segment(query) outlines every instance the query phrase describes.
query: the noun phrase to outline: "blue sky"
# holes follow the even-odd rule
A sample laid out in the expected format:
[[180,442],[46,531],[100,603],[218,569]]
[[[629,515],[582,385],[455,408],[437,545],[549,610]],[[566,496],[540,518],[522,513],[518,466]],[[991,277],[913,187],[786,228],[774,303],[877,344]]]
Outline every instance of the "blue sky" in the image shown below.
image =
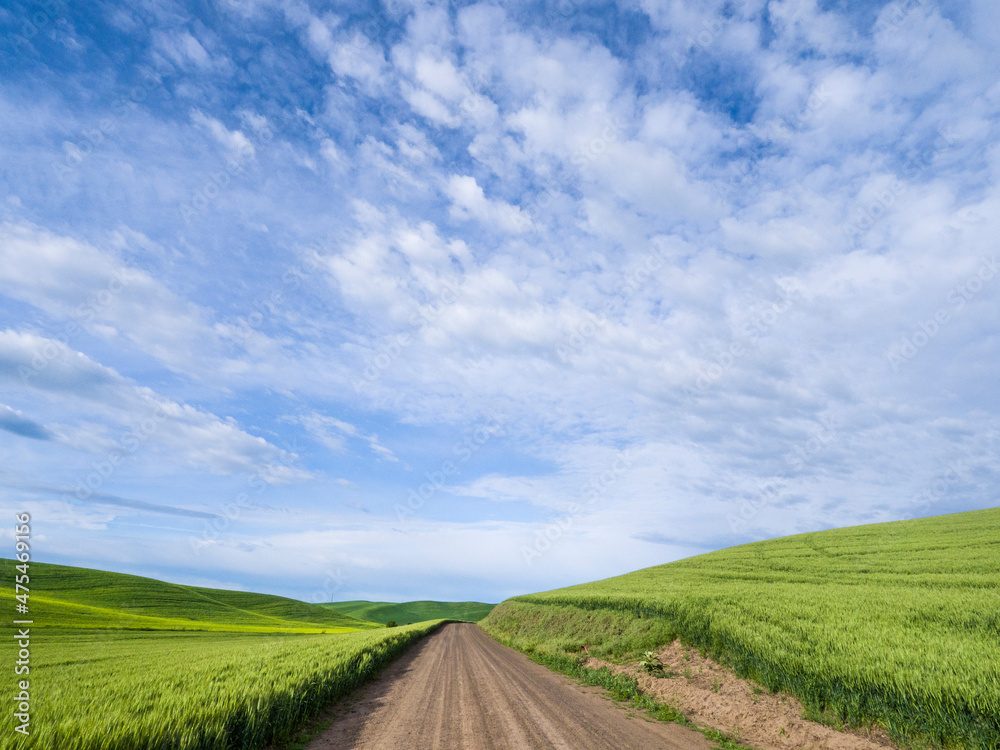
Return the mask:
[[35,559],[320,600],[437,598],[488,600],[592,580],[738,543],[811,530],[989,507],[996,504],[998,416],[1000,11],[995,3],[914,1],[858,7],[805,0],[728,2],[330,3],[278,0],[64,4],[4,2],[0,19],[0,506],[32,515]]

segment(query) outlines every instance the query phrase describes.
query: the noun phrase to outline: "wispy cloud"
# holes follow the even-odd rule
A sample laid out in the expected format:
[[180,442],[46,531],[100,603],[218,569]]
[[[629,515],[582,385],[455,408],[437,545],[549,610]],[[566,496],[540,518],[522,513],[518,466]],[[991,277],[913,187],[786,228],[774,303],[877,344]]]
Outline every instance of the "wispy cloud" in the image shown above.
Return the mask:
[[0,475],[0,484],[8,488],[17,489],[20,493],[48,495],[60,498],[69,503],[84,503],[94,505],[122,508],[150,513],[200,519],[214,519],[220,517],[216,514],[180,507],[159,504],[102,493],[91,493],[84,502],[77,498],[77,488],[22,482]]
[[[63,419],[95,417],[130,432],[121,441],[130,443],[129,436],[148,419],[154,421],[157,426],[142,430],[150,445],[168,462],[220,474],[253,474],[265,467],[268,481],[278,483],[300,481],[310,478],[309,472],[295,467],[296,456],[242,430],[232,418],[222,418],[197,408],[162,397],[150,388],[136,384],[110,368],[101,365],[57,340],[9,331],[0,332],[0,361],[7,384],[44,393],[64,408]],[[86,431],[77,437],[78,447],[105,452],[118,449],[116,443],[108,440],[104,430],[96,430],[85,440]]]
[[5,405],[0,404],[0,429],[7,431],[20,436],[32,439],[46,441],[55,439],[55,434],[47,428]]
[[[347,438],[355,438],[367,444],[370,450],[380,458],[394,462],[399,461],[391,450],[380,443],[377,435],[364,433],[356,426],[329,416],[314,412],[298,418],[301,424],[326,447],[335,452],[343,452],[347,444]],[[342,479],[337,483],[343,483]]]
[[[470,534],[462,585],[506,593],[512,565],[521,590],[550,588],[752,538],[994,504],[998,449],[995,237],[1000,235],[1000,188],[994,156],[1000,125],[996,4],[913,3],[852,10],[821,3],[660,3],[532,6],[389,4],[349,15],[302,0],[225,2],[209,14],[167,2],[105,11],[65,10],[65,35],[51,25],[0,54],[4,181],[0,212],[0,415],[10,459],[38,484],[73,487],[118,451],[126,457],[96,495],[161,504],[154,488],[177,488],[193,505],[224,517],[199,558],[215,578],[248,582],[267,560],[281,570],[351,568],[356,591],[424,595],[392,578],[399,563],[444,580],[453,540]],[[177,531],[143,532],[142,547],[111,506],[58,508],[52,544],[79,551],[79,564],[102,559],[102,534],[114,536],[122,561],[156,550],[157,566],[177,566]],[[457,470],[405,528],[392,510],[449,460]],[[480,444],[471,437],[494,408],[505,414],[504,433]],[[521,550],[555,527],[560,541],[526,567]],[[726,519],[752,508],[737,534]],[[628,472],[615,471],[618,454],[629,455]]]

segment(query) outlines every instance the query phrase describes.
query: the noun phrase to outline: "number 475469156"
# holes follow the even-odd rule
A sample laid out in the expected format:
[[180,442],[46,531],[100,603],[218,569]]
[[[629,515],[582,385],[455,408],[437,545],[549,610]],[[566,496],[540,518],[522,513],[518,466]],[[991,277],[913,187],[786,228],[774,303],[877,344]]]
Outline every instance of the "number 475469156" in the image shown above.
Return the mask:
[[30,533],[30,515],[25,513],[15,516],[18,523],[15,527],[15,557],[21,563],[15,567],[20,574],[16,578],[16,586],[15,593],[17,600],[26,605],[29,593],[28,585],[29,581],[28,571],[30,556],[30,547],[29,543]]

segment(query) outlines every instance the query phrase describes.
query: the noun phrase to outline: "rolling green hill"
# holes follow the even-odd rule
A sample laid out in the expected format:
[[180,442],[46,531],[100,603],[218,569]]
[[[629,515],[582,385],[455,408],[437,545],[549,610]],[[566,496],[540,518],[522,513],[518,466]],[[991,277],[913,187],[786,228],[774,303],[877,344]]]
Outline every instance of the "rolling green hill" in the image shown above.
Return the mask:
[[576,661],[584,644],[592,654],[621,659],[667,644],[679,637],[732,667],[736,672],[774,690],[785,690],[801,698],[812,718],[837,723],[880,724],[900,743],[935,747],[1000,748],[1000,508],[945,516],[816,532],[739,546],[597,582],[511,599],[497,606],[480,625],[491,635],[560,668]]
[[400,603],[387,603],[359,600],[321,604],[321,606],[342,614],[362,620],[381,623],[395,620],[399,625],[437,619],[443,619],[476,622],[486,617],[495,605],[477,602],[453,602],[419,601]]
[[[132,575],[36,562],[30,564],[30,614],[36,627],[113,628],[165,630],[191,630],[265,632],[348,632],[377,626],[316,605],[277,596],[180,585]],[[14,560],[2,559],[0,566],[5,584],[0,590],[0,606],[13,611],[13,581],[16,574]]]

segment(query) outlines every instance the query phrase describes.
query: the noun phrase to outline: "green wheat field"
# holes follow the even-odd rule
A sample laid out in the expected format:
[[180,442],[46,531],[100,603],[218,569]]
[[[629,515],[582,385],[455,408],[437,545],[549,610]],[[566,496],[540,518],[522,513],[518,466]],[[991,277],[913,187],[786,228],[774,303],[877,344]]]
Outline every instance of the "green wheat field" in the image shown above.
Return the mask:
[[[622,661],[680,638],[767,688],[799,696],[811,718],[835,725],[879,725],[904,747],[1000,749],[1000,508],[932,518],[818,532],[740,546],[597,582],[507,600],[501,604],[420,602],[399,603],[345,602],[315,605],[281,597],[176,585],[141,577],[40,563],[31,563],[31,651],[32,735],[27,741],[11,732],[0,735],[0,747],[57,750],[250,749],[285,743],[324,707],[372,676],[401,652],[447,620],[477,621],[489,634],[552,667],[570,672],[580,664],[585,644],[592,655]],[[0,605],[13,612],[13,584],[2,587]],[[3,637],[3,658],[14,661],[14,637]],[[420,617],[426,621],[386,629],[385,621]],[[0,562],[7,583],[14,581],[14,561]]]
[[1000,748],[1000,508],[938,517],[817,532],[739,546],[601,581],[507,600],[496,608],[480,625],[499,640],[549,661],[570,658],[589,644],[591,654],[623,659],[681,638],[769,689],[788,691],[802,700],[812,718],[836,724],[881,725],[899,742],[917,747]]
[[259,634],[248,633],[103,631],[55,632],[47,629],[32,637],[32,737],[22,745],[7,731],[0,742],[0,747],[28,747],[49,750],[144,750],[154,748],[255,748],[289,738],[300,725],[327,704],[366,680],[405,648],[438,626],[436,622],[405,627],[329,635]]
[[[10,731],[0,734],[0,748],[37,748],[41,750],[116,750],[256,748],[288,739],[323,707],[365,681],[405,649],[444,622],[443,617],[395,628],[353,618],[328,608],[282,597],[179,585],[137,576],[34,562],[30,564],[31,593],[31,734],[29,739]],[[8,625],[1,649],[10,664],[16,660],[13,633]],[[14,612],[13,583],[0,591],[0,606]],[[0,560],[5,582],[14,582],[15,561]],[[15,676],[11,674],[5,686],[14,695]],[[455,610],[463,614],[469,606],[490,607],[466,602]],[[447,604],[436,609],[447,614]]]

